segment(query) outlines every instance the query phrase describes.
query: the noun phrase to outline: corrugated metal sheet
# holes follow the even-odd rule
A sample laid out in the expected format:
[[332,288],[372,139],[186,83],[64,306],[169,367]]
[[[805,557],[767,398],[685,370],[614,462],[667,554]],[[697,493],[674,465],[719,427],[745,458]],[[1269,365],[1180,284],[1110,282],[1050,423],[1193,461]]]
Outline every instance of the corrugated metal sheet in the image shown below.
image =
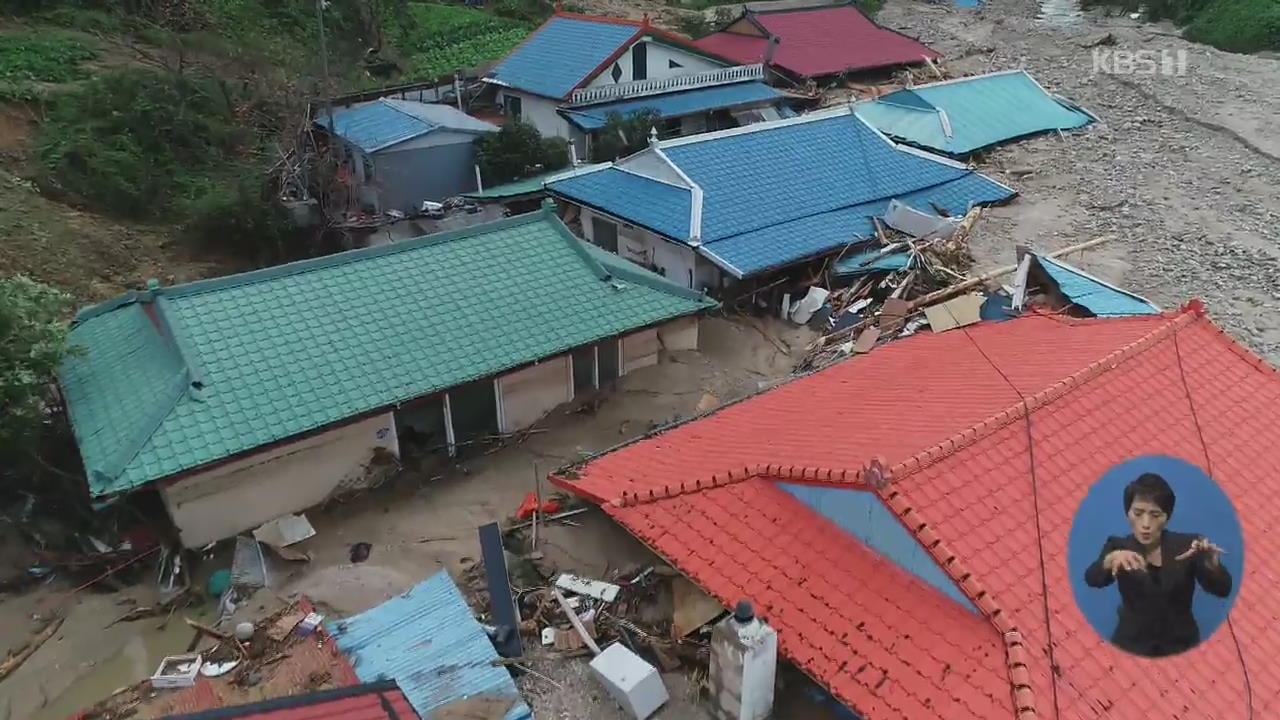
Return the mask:
[[662,118],[674,118],[724,108],[736,108],[754,105],[763,105],[781,100],[784,96],[777,90],[761,82],[745,82],[650,96],[560,111],[571,123],[584,130],[591,131],[604,127],[610,112],[617,112],[624,117],[647,109],[657,111]]
[[882,247],[874,247],[863,251],[848,254],[837,263],[834,268],[834,274],[844,276],[853,276],[882,271],[891,272],[905,268],[909,260],[909,254],[905,252],[897,252],[881,256]]
[[504,720],[531,718],[531,711],[521,698],[507,670],[490,664],[498,655],[487,635],[475,619],[461,594],[447,572],[442,570],[403,594],[365,612],[333,623],[331,629],[340,650],[347,655],[361,681],[389,678],[396,680],[414,708],[424,718],[430,718],[432,712],[452,702],[475,696],[511,698],[513,705]]
[[1054,281],[1063,295],[1073,303],[1085,308],[1095,315],[1107,317],[1158,314],[1159,309],[1144,298],[1106,283],[1078,269],[1051,258],[1037,255],[1041,267]]
[[857,113],[885,134],[916,146],[954,156],[962,156],[996,144],[1044,132],[1080,128],[1094,121],[1089,114],[1066,104],[1048,93],[1026,71],[1016,70],[978,76],[900,90],[875,101],[858,105]]
[[[334,133],[352,144],[369,153],[421,136],[434,130],[437,126],[421,118],[403,111],[384,100],[374,102],[334,112],[333,118]],[[329,128],[327,113],[320,113],[317,123],[323,127]]]
[[779,483],[780,487],[812,509],[832,521],[841,528],[903,569],[931,585],[975,614],[977,610],[914,536],[905,529],[900,521],[874,493],[858,490]]

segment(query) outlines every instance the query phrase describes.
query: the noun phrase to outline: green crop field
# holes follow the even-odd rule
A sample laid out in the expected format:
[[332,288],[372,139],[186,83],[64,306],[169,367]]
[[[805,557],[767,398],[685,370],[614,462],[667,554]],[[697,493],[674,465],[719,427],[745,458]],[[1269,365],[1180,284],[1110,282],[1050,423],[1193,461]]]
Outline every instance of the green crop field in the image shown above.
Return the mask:
[[431,79],[462,69],[501,58],[525,38],[532,28],[531,24],[463,6],[416,3],[411,6],[412,29],[397,39],[398,50],[403,53],[407,62],[406,75],[416,79]]

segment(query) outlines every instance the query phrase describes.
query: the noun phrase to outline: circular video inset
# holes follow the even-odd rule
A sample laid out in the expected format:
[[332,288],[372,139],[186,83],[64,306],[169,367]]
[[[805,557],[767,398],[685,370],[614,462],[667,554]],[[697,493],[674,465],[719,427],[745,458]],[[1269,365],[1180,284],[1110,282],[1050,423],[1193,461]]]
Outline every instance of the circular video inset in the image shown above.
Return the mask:
[[1223,623],[1239,590],[1245,552],[1240,524],[1231,502],[1221,488],[1199,466],[1171,456],[1153,455],[1134,458],[1111,468],[1091,488],[1075,514],[1068,542],[1069,575],[1077,605],[1096,631],[1121,650],[1143,657],[1165,657],[1189,651],[1207,638]]

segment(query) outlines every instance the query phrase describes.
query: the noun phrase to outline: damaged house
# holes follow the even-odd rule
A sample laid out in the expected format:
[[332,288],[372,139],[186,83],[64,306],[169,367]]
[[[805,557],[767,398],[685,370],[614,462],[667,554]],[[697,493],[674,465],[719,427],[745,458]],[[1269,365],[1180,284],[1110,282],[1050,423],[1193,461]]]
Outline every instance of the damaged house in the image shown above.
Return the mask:
[[993,146],[1044,133],[1078,129],[1097,121],[1096,117],[1067,99],[1049,92],[1024,70],[1009,70],[901,89],[857,106],[857,114],[886,135],[900,142],[950,157],[963,158]]
[[186,547],[199,547],[315,504],[338,492],[365,483],[369,465],[400,455],[400,438],[411,430],[416,444],[444,452],[529,426],[554,408],[657,360],[660,349],[696,349],[699,314],[716,303],[574,238],[550,208],[462,230],[173,287],[156,284],[81,311],[73,321],[70,342],[85,351],[66,360],[59,377],[94,501],[105,502],[141,488],[157,489]]
[[604,128],[612,112],[625,117],[646,109],[654,111],[663,119],[657,131],[664,137],[682,136],[780,117],[778,107],[787,96],[764,83],[764,71],[759,62],[739,66],[698,49],[687,39],[651,26],[647,18],[641,21],[557,12],[500,62],[485,80],[495,88],[497,100],[508,117],[530,123],[544,136],[569,139],[579,158],[590,158],[593,136]]
[[785,268],[806,263],[876,237],[874,221],[895,199],[917,208],[959,216],[973,207],[1012,199],[1015,191],[959,163],[891,142],[845,106],[793,118],[674,140],[652,140],[648,149],[613,163],[583,167],[548,180],[546,187],[550,194],[580,214],[583,235],[594,244],[650,268],[682,286],[717,292],[732,283],[757,280]]
[[[1280,540],[1267,530],[1278,500],[1280,378],[1274,368],[1223,332],[1195,301],[1173,312],[1080,319],[1042,311],[943,333],[921,332],[596,457],[553,478],[554,483],[600,504],[606,513],[729,608],[745,597],[777,632],[779,652],[864,720],[1038,718],[1265,717],[1280,711],[1272,627],[1280,605],[1272,589]],[[1170,455],[1206,469],[1235,505],[1249,558],[1232,569],[1237,594],[1228,620],[1191,652],[1152,661],[1126,654],[1093,629],[1075,601],[1066,558],[1073,515],[1096,480],[1119,463],[1157,461]]]

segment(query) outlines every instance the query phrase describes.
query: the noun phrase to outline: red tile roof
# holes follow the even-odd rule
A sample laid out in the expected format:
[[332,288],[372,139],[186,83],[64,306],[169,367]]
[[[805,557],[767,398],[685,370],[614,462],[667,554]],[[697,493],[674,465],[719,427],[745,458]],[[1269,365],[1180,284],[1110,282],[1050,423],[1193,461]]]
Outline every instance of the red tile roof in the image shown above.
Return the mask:
[[[1073,320],[1043,315],[908,338],[615,451],[554,482],[602,501],[612,516],[727,605],[747,596],[776,628],[785,655],[868,720],[891,718],[1147,718],[1155,707],[1169,718],[1280,718],[1280,636],[1271,631],[1280,607],[1270,589],[1280,572],[1280,540],[1263,527],[1280,506],[1280,380],[1273,369],[1225,335],[1196,302],[1177,312],[1140,318]],[[1193,653],[1148,661],[1124,654],[1097,636],[1074,603],[1065,560],[1070,519],[1091,483],[1116,462],[1149,452],[1175,454],[1205,465],[1238,507],[1250,556],[1228,627],[1214,634]],[[774,485],[777,480],[836,485],[877,493],[982,613],[981,619],[878,555]],[[885,457],[890,481],[874,489],[863,482],[863,467],[876,455]],[[1037,540],[1043,543],[1048,592],[1042,585]],[[1033,448],[1038,498],[1033,497],[1030,468]],[[1050,676],[1050,628],[1056,677]]]
[[721,30],[694,42],[700,49],[745,64],[763,62],[770,35],[779,39],[771,64],[802,77],[811,77],[921,63],[923,58],[938,59],[941,54],[914,39],[878,25],[852,4],[815,8],[753,13],[743,15],[761,32],[759,36]]
[[382,681],[363,685],[347,687],[237,706],[204,711],[180,716],[169,716],[167,720],[414,720],[419,717],[394,681]]

